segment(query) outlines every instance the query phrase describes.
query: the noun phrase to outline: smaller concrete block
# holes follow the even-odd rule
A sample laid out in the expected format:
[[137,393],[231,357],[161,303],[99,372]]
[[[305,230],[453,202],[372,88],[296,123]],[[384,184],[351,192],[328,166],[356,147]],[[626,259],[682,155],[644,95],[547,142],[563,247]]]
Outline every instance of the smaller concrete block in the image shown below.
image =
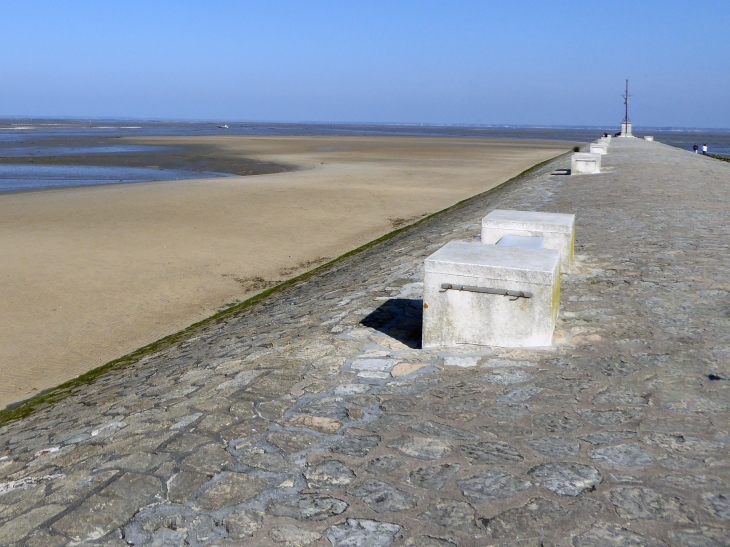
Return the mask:
[[576,153],[571,156],[571,175],[582,174],[593,174],[600,173],[601,163],[601,154],[589,153]]
[[590,144],[590,153],[595,153],[603,155],[603,154],[607,154],[608,146],[605,142],[596,142]]
[[647,141],[654,141],[654,137],[652,136],[644,136],[644,140]]
[[543,237],[543,233],[555,233],[570,234],[574,232],[575,226],[575,215],[571,214],[530,211],[507,210],[495,209],[482,219],[482,235],[484,239],[486,228],[507,230],[492,241],[483,241],[483,243],[495,244],[503,235],[511,235]]
[[482,219],[481,240],[483,244],[496,244],[510,246],[530,246],[529,242],[510,238],[517,236],[522,239],[532,240],[542,238],[542,248],[558,250],[561,254],[561,271],[569,272],[573,257],[575,234],[575,215],[527,211],[495,210]]
[[514,247],[529,248],[543,248],[545,241],[543,237],[529,236],[505,235],[496,243],[497,245]]
[[[526,248],[452,241],[425,260],[423,327],[423,347],[446,347],[464,344],[510,347],[550,346],[559,304],[560,286],[560,253],[554,249]],[[530,297],[516,297],[490,293],[485,291],[515,291]]]

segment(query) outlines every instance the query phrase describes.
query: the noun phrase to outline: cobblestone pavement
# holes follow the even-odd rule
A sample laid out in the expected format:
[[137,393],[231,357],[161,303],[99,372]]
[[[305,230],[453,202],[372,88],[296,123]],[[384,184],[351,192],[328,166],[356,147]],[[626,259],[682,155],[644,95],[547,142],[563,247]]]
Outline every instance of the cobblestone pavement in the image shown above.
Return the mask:
[[[122,546],[420,546],[641,546],[712,547],[730,544],[730,165],[639,139],[614,139],[600,175],[564,176],[550,174],[570,164],[567,156],[337,265],[325,273],[266,300],[222,324],[206,328],[187,341],[103,378],[29,418],[0,427],[0,544],[32,546],[91,545]],[[423,259],[450,239],[477,239],[481,217],[496,207],[577,213],[577,265],[563,280],[562,302],[554,349],[536,351],[469,347],[440,351],[419,350]]]

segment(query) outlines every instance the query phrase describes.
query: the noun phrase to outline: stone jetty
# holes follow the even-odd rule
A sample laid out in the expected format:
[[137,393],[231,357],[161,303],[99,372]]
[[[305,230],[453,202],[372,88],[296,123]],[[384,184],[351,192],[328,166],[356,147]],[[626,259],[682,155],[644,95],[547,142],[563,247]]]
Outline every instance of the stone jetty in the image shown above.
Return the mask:
[[[0,425],[0,545],[49,546],[73,545],[318,547],[619,546],[719,547],[730,543],[730,164],[639,139],[614,139],[597,175],[579,177],[562,176],[571,163],[568,155],[371,247],[216,324],[202,327],[187,339],[118,370],[114,370],[27,417]],[[494,208],[576,214],[575,260],[569,274],[563,274],[561,305],[552,347],[538,350],[477,347],[420,349],[424,259],[452,239],[479,241],[481,219]]]

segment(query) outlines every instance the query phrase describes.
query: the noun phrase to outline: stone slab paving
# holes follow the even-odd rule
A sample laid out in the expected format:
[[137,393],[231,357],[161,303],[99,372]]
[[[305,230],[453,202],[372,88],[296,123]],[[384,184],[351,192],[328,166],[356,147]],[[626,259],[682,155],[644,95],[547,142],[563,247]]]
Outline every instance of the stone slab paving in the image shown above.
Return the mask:
[[[552,176],[570,163],[567,156],[335,266],[329,270],[171,348],[104,377],[26,419],[0,427],[0,545],[212,546],[457,547],[478,546],[639,546],[716,547],[730,542],[730,165],[639,139],[613,139],[601,175]],[[554,348],[537,351],[471,347],[420,351],[423,259],[450,239],[477,239],[482,216],[494,208],[576,213],[577,217],[576,266],[563,279],[562,305]]]

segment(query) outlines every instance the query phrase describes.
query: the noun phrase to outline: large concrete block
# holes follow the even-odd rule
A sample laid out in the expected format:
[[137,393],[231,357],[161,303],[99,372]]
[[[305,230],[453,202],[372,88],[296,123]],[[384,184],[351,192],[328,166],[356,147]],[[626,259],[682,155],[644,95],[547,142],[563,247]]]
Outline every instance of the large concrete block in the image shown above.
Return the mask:
[[554,249],[527,248],[452,241],[425,260],[423,327],[423,348],[447,347],[465,344],[510,347],[536,347],[550,345],[558,311],[560,294],[560,253]]
[[589,153],[576,153],[571,156],[571,175],[580,174],[591,174],[600,173],[601,163],[601,154]]
[[573,258],[575,235],[575,215],[527,211],[495,210],[482,219],[481,241],[485,244],[496,244],[509,245],[509,241],[501,242],[506,236],[519,236],[525,238],[543,238],[542,248],[558,250],[561,254],[561,271],[569,272]]
[[603,155],[607,153],[608,147],[607,143],[603,142],[595,142],[590,144],[590,153],[595,153]]
[[621,130],[620,137],[633,137],[632,130],[632,123],[630,122],[622,122],[621,125]]

